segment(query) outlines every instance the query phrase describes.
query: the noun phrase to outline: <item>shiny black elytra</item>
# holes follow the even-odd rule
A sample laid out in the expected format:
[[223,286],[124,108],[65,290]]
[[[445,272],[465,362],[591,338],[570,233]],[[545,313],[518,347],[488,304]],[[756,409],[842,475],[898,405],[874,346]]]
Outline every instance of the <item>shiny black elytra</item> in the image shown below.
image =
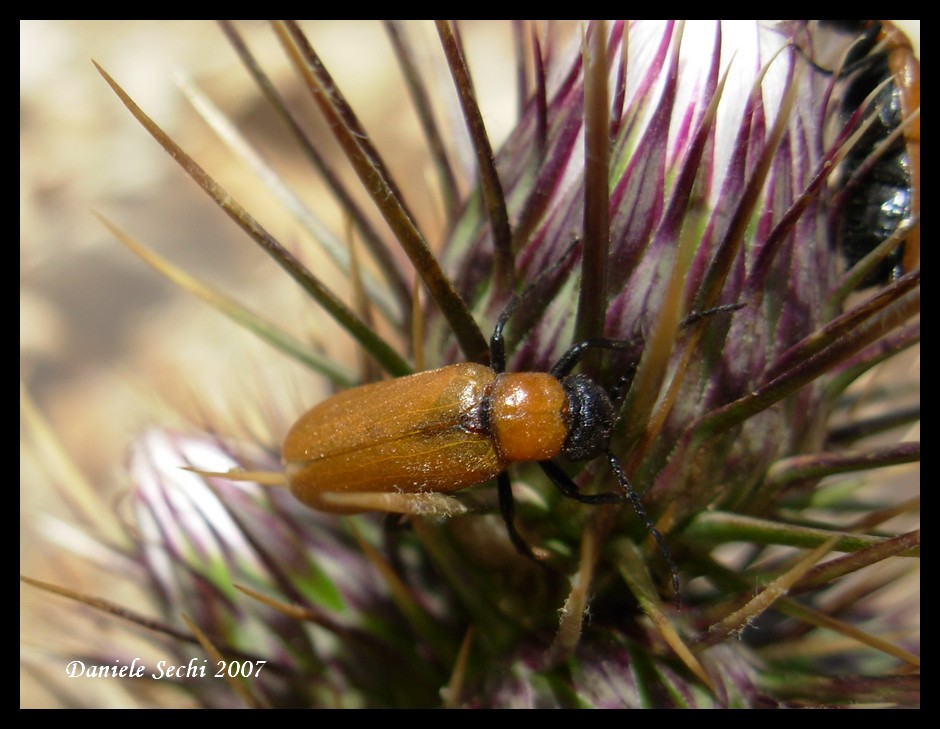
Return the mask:
[[911,116],[920,108],[920,64],[907,37],[889,21],[826,21],[827,26],[858,35],[847,54],[840,76],[844,81],[839,88],[839,119],[845,125],[869,99],[871,111],[863,121],[869,126],[836,170],[835,183],[844,201],[834,219],[834,239],[848,266],[852,266],[898,232],[902,225],[911,225],[902,242],[860,283],[860,287],[881,284],[919,265],[920,165],[920,122]]

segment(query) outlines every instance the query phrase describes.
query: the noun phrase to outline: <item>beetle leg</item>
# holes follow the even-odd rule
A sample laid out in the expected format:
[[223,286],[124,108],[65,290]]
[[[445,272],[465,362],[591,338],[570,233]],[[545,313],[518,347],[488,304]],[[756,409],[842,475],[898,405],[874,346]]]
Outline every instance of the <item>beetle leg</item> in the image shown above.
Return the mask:
[[621,504],[626,502],[626,495],[619,493],[582,494],[572,479],[554,462],[550,460],[537,462],[543,471],[561,492],[564,496],[583,503],[596,505],[605,504]]
[[575,344],[565,352],[550,371],[554,377],[561,379],[570,373],[589,349],[595,348],[628,351],[638,347],[643,343],[642,339],[634,340],[622,340],[606,338],[593,338]]
[[490,365],[497,374],[505,372],[506,366],[505,341],[503,334],[503,329],[520,304],[536,292],[542,282],[547,280],[557,273],[577,247],[581,240],[575,239],[558,260],[541,272],[537,278],[518,294],[513,296],[496,321],[490,343]]
[[543,566],[545,566],[518,532],[515,527],[514,519],[515,505],[508,473],[504,471],[497,476],[499,503],[501,512],[510,540],[520,554]]
[[511,316],[518,307],[521,300],[521,296],[513,296],[509,303],[497,319],[490,341],[490,366],[497,373],[504,373],[506,366],[505,343],[503,335],[503,329]]
[[[631,340],[624,340],[608,338],[592,338],[574,344],[564,353],[551,370],[552,375],[560,379],[571,373],[574,368],[589,349],[603,349],[625,351],[630,351],[640,346],[644,343],[642,338]],[[714,307],[701,311],[690,313],[681,323],[679,327],[683,329],[693,325],[706,318],[716,314],[736,311],[744,307],[744,303],[734,303]]]

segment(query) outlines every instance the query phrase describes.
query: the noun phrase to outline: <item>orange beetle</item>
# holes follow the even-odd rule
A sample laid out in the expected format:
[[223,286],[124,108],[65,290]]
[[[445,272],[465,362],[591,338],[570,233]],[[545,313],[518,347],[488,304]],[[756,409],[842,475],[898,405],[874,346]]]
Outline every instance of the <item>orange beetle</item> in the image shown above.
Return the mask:
[[[370,511],[446,517],[467,511],[450,493],[496,478],[501,512],[511,541],[520,553],[534,560],[536,556],[515,528],[513,494],[506,470],[512,462],[536,462],[564,496],[588,504],[621,504],[629,501],[658,545],[671,571],[674,594],[679,599],[678,571],[663,537],[654,526],[608,443],[616,417],[615,398],[586,374],[570,374],[588,349],[635,350],[641,342],[603,338],[590,339],[573,345],[548,372],[507,373],[503,328],[522,299],[515,296],[497,321],[490,343],[491,366],[465,363],[354,388],[327,399],[301,416],[287,434],[282,449],[283,474],[244,472],[230,478],[288,485],[295,498],[314,509],[342,515]],[[605,455],[621,489],[618,493],[584,494],[553,458],[561,456],[574,461],[588,460]],[[690,315],[681,326],[688,326],[712,314],[737,310],[743,305],[733,303]]]
[[[629,350],[637,342],[598,338],[575,344],[549,372],[506,373],[502,330],[521,299],[515,298],[499,317],[491,341],[491,367],[466,363],[355,388],[331,397],[305,413],[290,430],[281,449],[285,477],[294,496],[316,510],[345,514],[368,511],[449,516],[465,510],[449,493],[496,478],[501,511],[511,540],[523,555],[535,557],[514,526],[514,501],[506,469],[512,462],[536,462],[565,496],[588,504],[618,504],[629,500],[659,543],[671,567],[677,590],[676,571],[661,535],[652,524],[608,445],[616,413],[609,394],[588,376],[569,374],[588,348]],[[560,455],[575,461],[589,460],[606,453],[623,492],[585,495],[552,459]]]
[[[496,478],[501,512],[510,538],[520,554],[537,559],[515,527],[513,494],[506,470],[512,462],[536,462],[565,496],[586,504],[620,504],[629,501],[658,544],[671,572],[674,594],[679,597],[678,571],[664,540],[651,521],[608,443],[617,414],[610,394],[586,374],[569,374],[589,348],[629,351],[638,347],[639,341],[594,338],[573,345],[549,372],[507,373],[503,328],[521,300],[516,296],[499,317],[490,342],[491,366],[465,363],[354,388],[331,397],[305,413],[290,430],[282,446],[283,475],[295,497],[315,510],[343,514],[371,511],[448,517],[466,510],[450,493]],[[573,461],[590,460],[604,454],[622,490],[617,493],[581,494],[575,482],[552,460],[559,455]],[[741,304],[716,307],[687,317],[684,327],[717,312],[735,311]]]
[[346,514],[374,507],[362,493],[450,493],[494,478],[513,461],[539,461],[554,457],[562,451],[570,418],[569,403],[559,380],[546,373],[497,374],[491,367],[466,363],[354,388],[329,398],[303,415],[288,433],[282,451],[286,477],[295,496],[311,508]]

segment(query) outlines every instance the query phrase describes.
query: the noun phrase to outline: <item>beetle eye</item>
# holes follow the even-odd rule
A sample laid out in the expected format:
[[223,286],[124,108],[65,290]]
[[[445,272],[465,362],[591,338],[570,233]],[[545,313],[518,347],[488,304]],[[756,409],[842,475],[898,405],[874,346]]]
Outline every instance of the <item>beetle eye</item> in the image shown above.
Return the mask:
[[562,379],[562,385],[568,397],[570,419],[568,433],[562,452],[565,457],[573,461],[591,460],[604,453],[608,445],[613,424],[614,409],[609,397],[603,388],[586,375],[573,375]]

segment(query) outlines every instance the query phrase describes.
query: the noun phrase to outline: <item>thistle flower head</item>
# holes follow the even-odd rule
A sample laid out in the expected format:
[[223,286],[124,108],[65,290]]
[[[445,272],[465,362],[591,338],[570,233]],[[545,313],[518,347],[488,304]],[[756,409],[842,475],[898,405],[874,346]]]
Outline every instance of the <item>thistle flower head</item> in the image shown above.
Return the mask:
[[[221,27],[260,89],[342,206],[353,234],[328,230],[304,204],[192,81],[180,85],[201,114],[349,278],[351,305],[332,293],[305,254],[275,237],[136,103],[117,69],[98,69],[136,118],[218,204],[367,354],[357,371],[236,298],[219,292],[150,251],[111,221],[104,224],[152,266],[339,388],[468,360],[492,364],[489,332],[512,301],[504,332],[508,372],[549,371],[575,342],[592,342],[578,369],[609,393],[616,412],[606,458],[555,465],[585,495],[631,490],[634,505],[591,505],[565,498],[532,463],[511,465],[517,529],[542,559],[540,566],[520,555],[507,534],[492,483],[455,493],[464,514],[445,519],[331,516],[306,509],[287,492],[251,482],[280,469],[284,425],[312,403],[268,417],[267,428],[241,427],[214,417],[201,430],[154,427],[132,443],[128,465],[130,512],[115,534],[99,535],[148,601],[131,612],[139,625],[149,613],[166,659],[181,665],[194,653],[261,672],[227,681],[179,681],[179,688],[201,705],[562,707],[723,706],[916,702],[918,650],[909,637],[884,637],[909,621],[909,603],[875,611],[873,596],[908,578],[920,544],[916,530],[880,526],[917,503],[867,496],[866,482],[841,475],[917,461],[919,445],[898,437],[873,444],[859,440],[918,418],[894,403],[917,398],[903,378],[863,391],[859,379],[919,339],[919,109],[895,59],[915,60],[893,27],[834,28],[814,23],[637,22],[514,25],[521,81],[517,124],[496,149],[487,135],[459,27],[437,23],[444,67],[453,79],[465,146],[443,144],[425,70],[414,61],[416,26],[391,22],[386,28],[428,139],[444,222],[435,233],[412,212],[412,191],[403,188],[300,24],[275,23],[272,31],[382,218],[377,226],[249,50],[236,23]],[[867,177],[891,163],[895,193],[909,202],[863,255],[845,255],[852,212],[884,195]],[[893,86],[901,112],[886,118],[881,88]],[[108,666],[126,654],[100,645],[88,653]],[[877,419],[857,414],[859,398],[883,403]],[[414,305],[412,268],[426,291]],[[220,475],[237,467],[251,472],[234,482]]]

